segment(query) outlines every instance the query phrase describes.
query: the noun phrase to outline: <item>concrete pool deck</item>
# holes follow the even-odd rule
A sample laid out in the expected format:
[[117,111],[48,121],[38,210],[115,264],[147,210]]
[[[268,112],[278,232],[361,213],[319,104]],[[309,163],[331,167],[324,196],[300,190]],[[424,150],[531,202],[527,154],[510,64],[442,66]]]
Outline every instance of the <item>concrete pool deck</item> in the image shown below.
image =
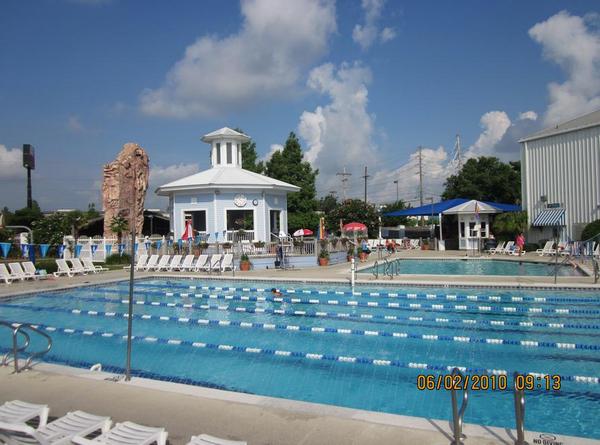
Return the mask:
[[[230,439],[246,440],[250,445],[307,444],[422,444],[426,445],[450,444],[451,435],[448,421],[403,416],[238,393],[133,377],[131,382],[115,379],[115,375],[56,365],[40,363],[33,370],[14,375],[11,368],[0,367],[0,402],[16,399],[49,404],[52,416],[60,416],[70,410],[80,409],[98,414],[109,415],[116,421],[129,420],[147,425],[164,426],[168,432],[171,444],[185,444],[192,435],[206,433]],[[209,275],[197,273],[136,273],[136,278],[161,277],[182,277],[263,280],[310,281],[348,283],[350,278],[349,263],[334,266],[287,270],[266,270],[242,272]],[[394,280],[384,279],[375,280],[372,274],[359,274],[357,284],[417,284],[433,286],[447,285],[521,287],[543,287],[554,288],[553,277],[531,277],[403,275]],[[99,274],[0,285],[0,298],[27,293],[106,283],[127,279],[130,272],[118,270]],[[466,424],[467,444],[514,444],[514,431]],[[529,444],[575,445],[600,444],[599,441],[554,435],[554,441],[543,442],[545,436],[527,431]],[[558,277],[558,287],[600,290],[600,284],[594,285],[591,276]],[[389,258],[465,258],[462,252],[405,251]],[[553,259],[530,254],[522,258],[490,257],[515,261],[519,260],[549,262]],[[357,263],[358,267],[368,267],[374,263],[376,255],[368,263]],[[450,395],[441,394],[440,403],[449,403]]]

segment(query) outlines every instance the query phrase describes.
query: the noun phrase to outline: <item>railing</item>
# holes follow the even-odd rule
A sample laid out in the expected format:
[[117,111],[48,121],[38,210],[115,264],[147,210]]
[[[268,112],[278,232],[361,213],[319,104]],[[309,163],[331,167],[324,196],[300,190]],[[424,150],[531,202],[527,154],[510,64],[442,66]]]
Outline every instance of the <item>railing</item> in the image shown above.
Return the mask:
[[[32,325],[28,323],[13,323],[4,321],[0,321],[0,326],[8,327],[12,332],[12,351],[4,355],[2,361],[1,365],[8,365],[11,352],[12,354],[14,365],[14,372],[18,373],[23,370],[29,369],[33,360],[44,355],[51,350],[53,342],[50,336]],[[26,351],[30,344],[31,336],[25,331],[28,330],[36,333],[47,339],[47,347],[43,350],[30,353],[29,356],[25,362],[24,366],[19,367],[19,353]],[[25,337],[25,343],[23,346],[19,346],[18,341],[18,337],[19,333]]]
[[525,408],[524,388],[518,389],[517,380],[518,382],[519,373],[515,372],[514,375],[514,390],[513,388],[514,400],[516,427],[517,437],[515,441],[515,445],[529,445],[525,440],[524,428]]
[[[453,421],[453,432],[454,440],[452,441],[452,445],[463,445],[462,439],[467,438],[462,432],[464,414],[468,404],[468,390],[467,386],[464,387],[462,399],[462,403],[459,410],[457,402],[457,389],[453,386],[451,393]],[[458,368],[454,368],[451,373],[453,377],[452,381],[457,381],[464,382],[463,374],[461,372]],[[459,376],[459,379],[455,379],[454,376]]]
[[225,235],[227,242],[244,241],[254,241],[254,230],[242,230],[244,231],[236,230],[228,230]]

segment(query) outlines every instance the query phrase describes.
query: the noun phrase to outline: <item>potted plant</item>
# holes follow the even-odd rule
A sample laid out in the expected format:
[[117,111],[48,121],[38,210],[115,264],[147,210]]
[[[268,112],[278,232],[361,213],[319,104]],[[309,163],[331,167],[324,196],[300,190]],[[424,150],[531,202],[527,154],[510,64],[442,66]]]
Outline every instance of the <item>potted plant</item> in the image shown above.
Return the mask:
[[429,239],[424,239],[422,242],[421,246],[421,250],[429,250]]
[[206,251],[207,250],[209,246],[208,242],[204,241],[201,241],[199,245],[200,252]]
[[241,255],[240,262],[240,270],[242,271],[246,271],[250,270],[251,266],[251,263],[247,254],[245,253]]
[[353,246],[349,246],[347,250],[347,260],[349,263],[354,256],[354,248]]
[[226,242],[222,244],[223,250],[226,251],[230,249],[232,245],[230,242]]
[[327,266],[329,263],[329,253],[326,249],[322,249],[319,255],[318,261],[320,266]]

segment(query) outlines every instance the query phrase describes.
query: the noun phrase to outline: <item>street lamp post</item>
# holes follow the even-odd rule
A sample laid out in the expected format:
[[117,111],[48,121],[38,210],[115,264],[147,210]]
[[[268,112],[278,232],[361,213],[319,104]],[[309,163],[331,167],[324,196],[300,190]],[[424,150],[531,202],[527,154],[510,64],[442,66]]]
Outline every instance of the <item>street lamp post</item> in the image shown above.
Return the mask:
[[393,180],[394,184],[396,184],[396,198],[397,196],[396,202],[400,201],[399,200],[399,181],[397,180]]

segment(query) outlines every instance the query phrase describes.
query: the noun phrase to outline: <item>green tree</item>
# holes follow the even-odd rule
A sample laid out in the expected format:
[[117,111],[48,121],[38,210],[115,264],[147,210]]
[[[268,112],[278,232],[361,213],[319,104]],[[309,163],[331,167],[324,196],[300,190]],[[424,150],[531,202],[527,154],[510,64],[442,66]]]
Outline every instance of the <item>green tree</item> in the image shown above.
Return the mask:
[[442,195],[443,199],[463,198],[514,204],[521,203],[521,185],[520,162],[503,163],[497,157],[480,157],[469,159],[458,174],[448,177],[445,184],[445,189]]
[[301,222],[308,222],[314,220],[317,207],[315,179],[318,174],[318,170],[313,170],[309,162],[303,160],[303,152],[299,141],[296,135],[291,131],[282,151],[275,152],[266,165],[266,174],[270,177],[295,185],[302,189],[298,192],[288,194],[287,203],[288,215],[288,229],[291,232],[304,227],[295,225]]
[[[256,149],[256,144],[253,140],[243,143],[241,147],[242,161],[242,168],[247,170],[261,174],[264,172],[265,167],[263,161],[257,162],[258,157]],[[238,128],[233,129],[240,133],[244,133],[242,129]]]
[[87,211],[85,213],[88,221],[96,218],[100,217],[100,213],[97,210],[94,203],[90,203],[89,202]]
[[36,243],[45,243],[55,245],[63,243],[63,237],[72,234],[72,219],[65,213],[55,213],[32,223],[32,227],[34,235],[34,239]]
[[416,225],[416,220],[401,216],[397,217],[385,216],[386,213],[388,213],[409,208],[404,201],[400,200],[395,202],[386,204],[383,205],[380,211],[382,219],[382,226],[390,227],[394,227],[399,225],[412,226]]
[[375,206],[358,199],[349,199],[342,202],[339,206],[326,216],[327,228],[331,231],[339,232],[340,223],[340,219],[344,225],[351,222],[360,222],[366,225],[368,229],[369,238],[375,238],[378,236],[379,224],[379,213]]
[[329,194],[321,198],[318,202],[318,210],[326,214],[334,210],[339,204],[337,198],[333,194]]
[[581,236],[581,240],[585,241],[594,237],[598,235],[600,235],[600,219],[587,224],[582,232]]
[[129,223],[128,220],[120,216],[116,216],[111,219],[110,223],[110,227],[111,231],[117,234],[119,244],[121,243],[122,239],[123,232],[127,231],[129,227]]
[[6,222],[4,223],[7,225],[24,226],[31,227],[34,221],[42,220],[44,216],[37,202],[34,200],[32,204],[32,208],[30,209],[26,207],[15,211],[12,215],[9,214]]
[[525,232],[527,228],[527,212],[521,211],[523,212],[509,212],[498,214],[495,218],[491,226],[492,228],[492,232],[499,238],[513,239],[518,233]]

